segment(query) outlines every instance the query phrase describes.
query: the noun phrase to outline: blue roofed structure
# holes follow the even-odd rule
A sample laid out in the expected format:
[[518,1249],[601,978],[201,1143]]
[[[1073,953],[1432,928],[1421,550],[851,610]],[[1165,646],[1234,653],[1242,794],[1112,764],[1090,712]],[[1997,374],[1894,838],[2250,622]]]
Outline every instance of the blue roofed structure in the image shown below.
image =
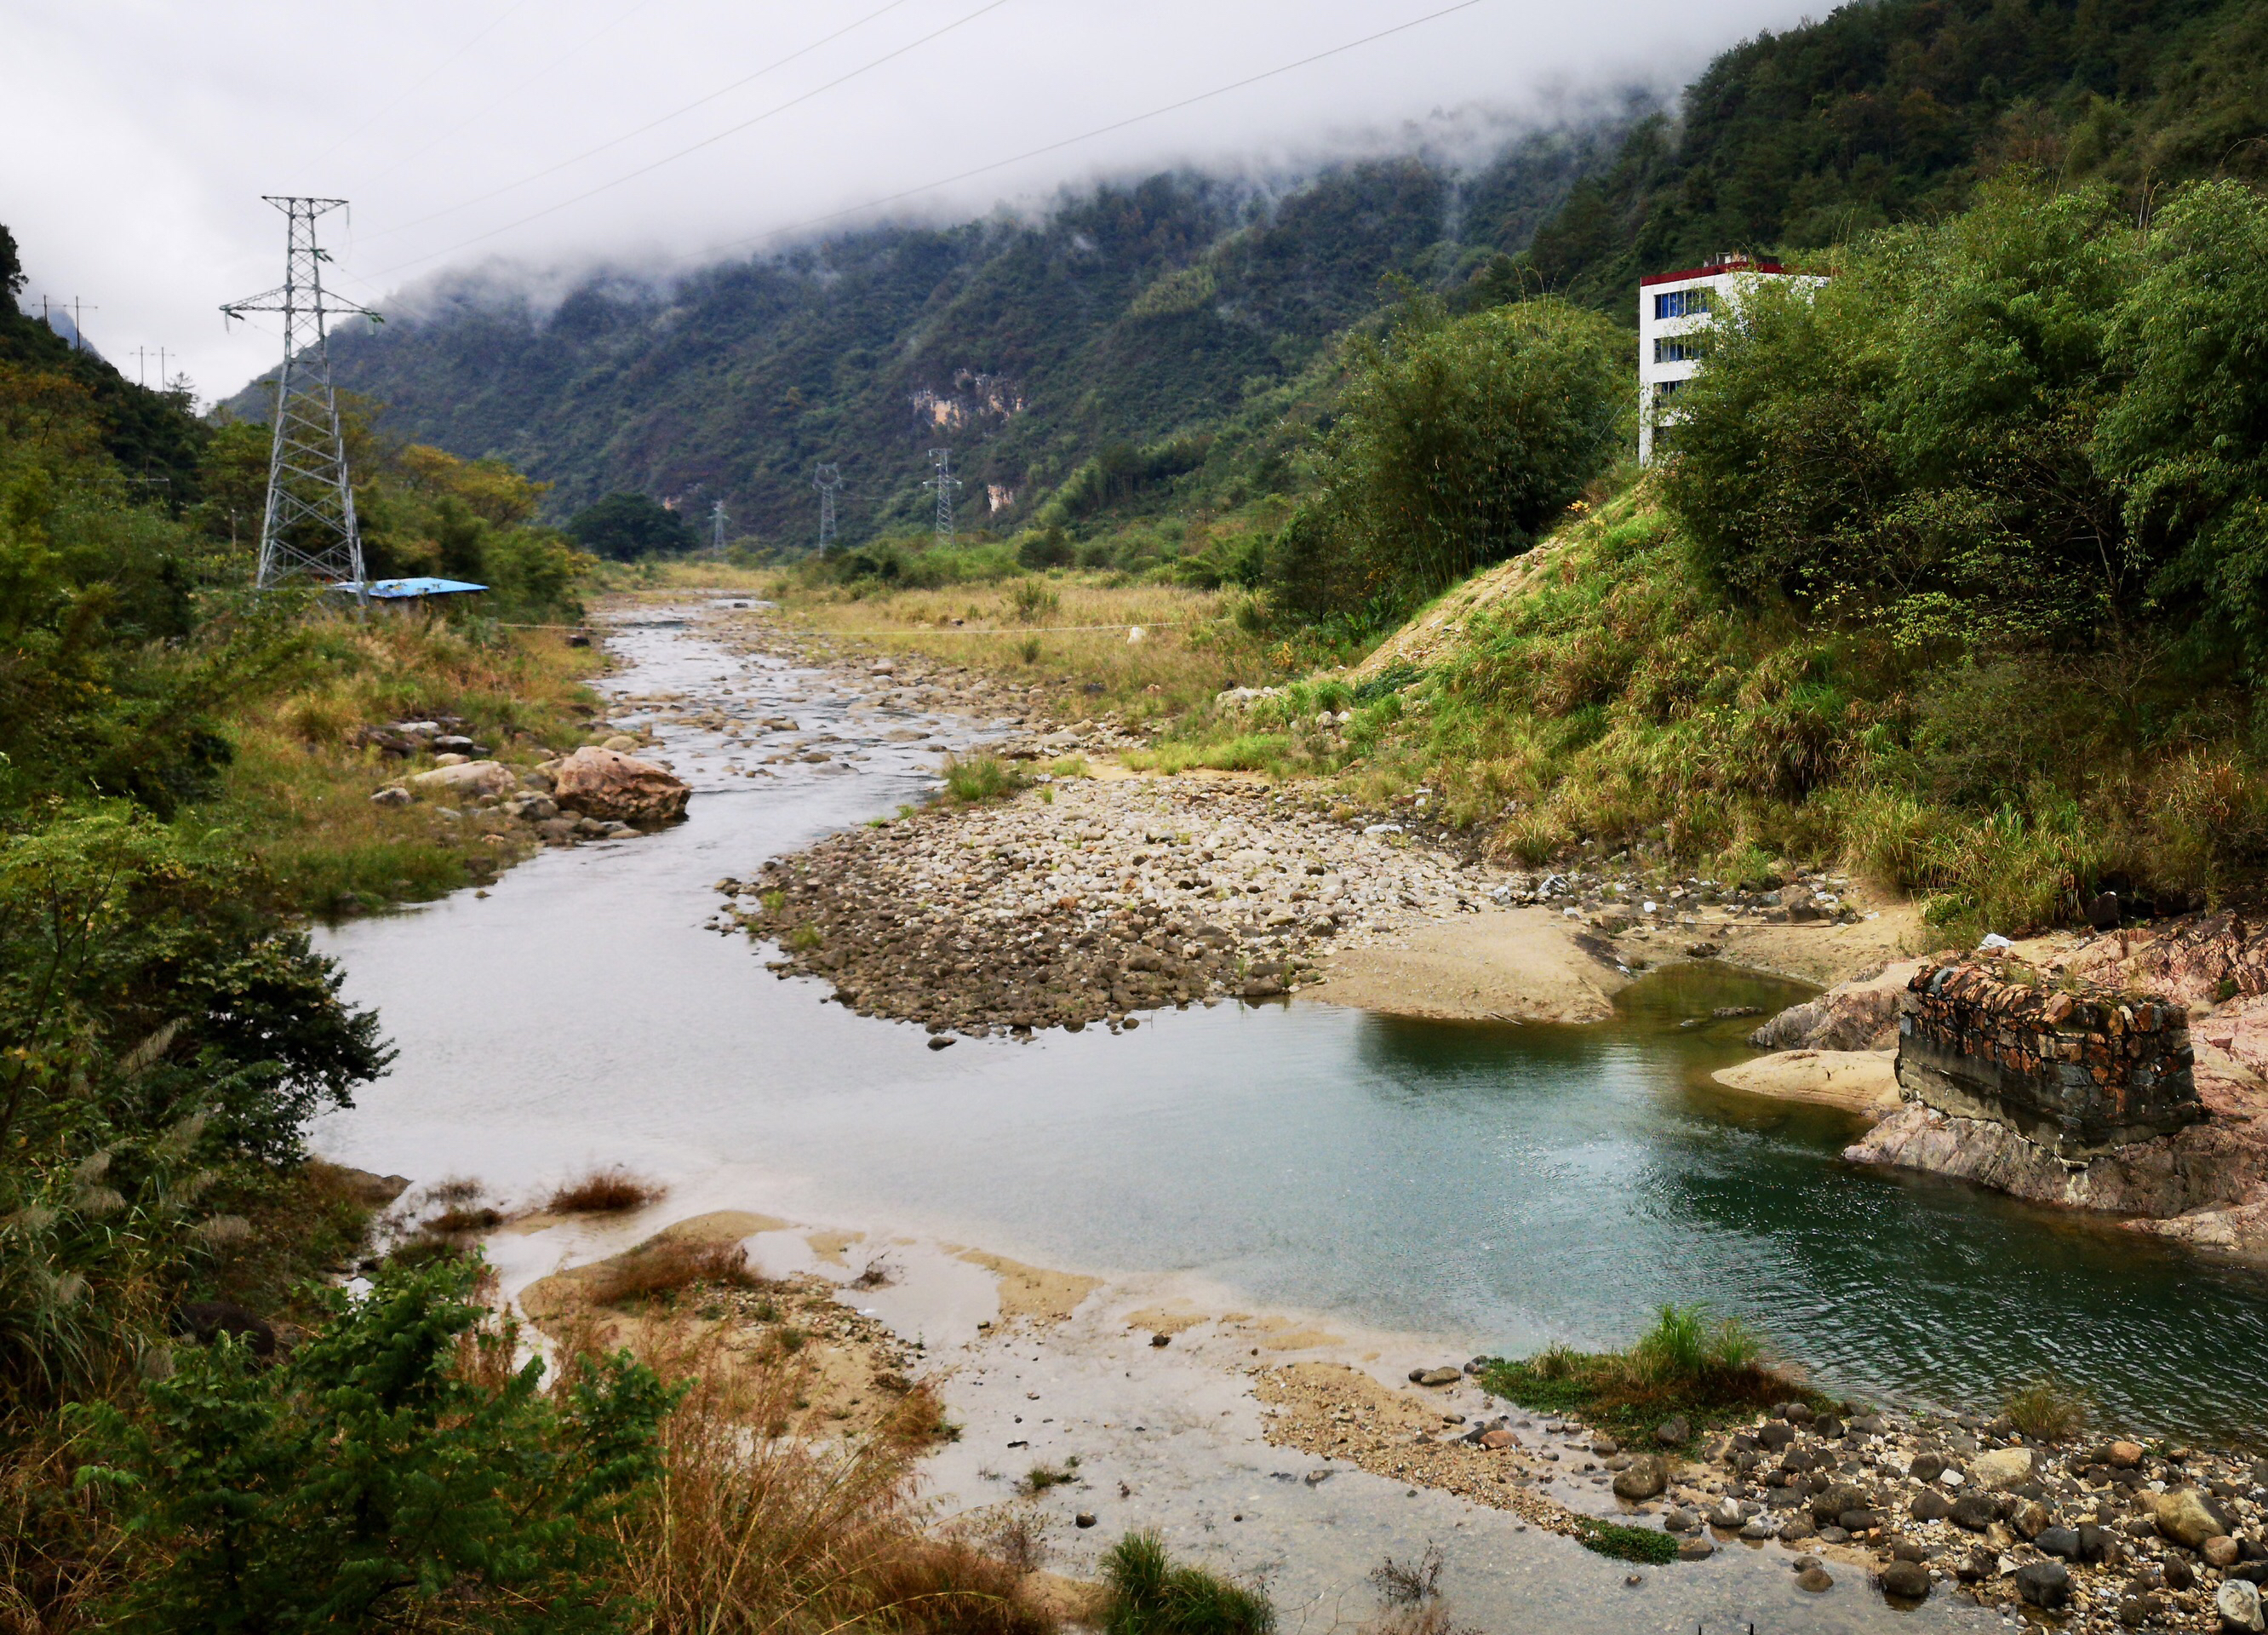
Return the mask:
[[[371,600],[420,600],[427,597],[485,592],[489,587],[482,584],[431,577],[381,579],[369,583],[366,593]],[[343,594],[357,595],[363,589],[355,580],[335,583],[330,588]]]

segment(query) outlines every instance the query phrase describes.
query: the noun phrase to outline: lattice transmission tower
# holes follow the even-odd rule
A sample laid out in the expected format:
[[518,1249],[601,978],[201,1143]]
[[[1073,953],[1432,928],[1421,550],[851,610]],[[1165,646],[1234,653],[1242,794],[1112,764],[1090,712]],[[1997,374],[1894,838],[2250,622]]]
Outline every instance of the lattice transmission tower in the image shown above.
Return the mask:
[[838,465],[822,462],[816,467],[813,482],[820,497],[820,511],[818,544],[822,549],[835,542],[836,538],[836,496],[842,483]]
[[284,343],[273,406],[270,466],[255,583],[262,590],[302,576],[328,586],[351,584],[359,600],[367,601],[364,563],[328,356],[328,318],[355,314],[379,322],[380,314],[357,305],[335,300],[323,289],[322,267],[330,257],[317,244],[317,219],[346,201],[311,197],[262,195],[289,217],[286,278],[276,289],[225,305],[220,310],[232,320],[254,312],[281,313]]
[[934,489],[936,498],[934,533],[936,542],[950,545],[955,537],[954,492],[963,485],[950,471],[950,449],[936,448],[929,452],[936,475],[923,485]]
[[729,519],[722,498],[712,501],[711,518],[712,535],[711,548],[713,555],[722,557],[725,548],[726,533]]

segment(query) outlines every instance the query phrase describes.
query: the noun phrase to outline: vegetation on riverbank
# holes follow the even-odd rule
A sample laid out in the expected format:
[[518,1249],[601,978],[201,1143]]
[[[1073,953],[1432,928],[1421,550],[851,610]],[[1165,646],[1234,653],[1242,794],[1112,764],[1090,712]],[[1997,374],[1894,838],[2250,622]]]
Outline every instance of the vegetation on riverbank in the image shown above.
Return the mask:
[[1786,1401],[1813,1400],[1813,1393],[1772,1362],[1761,1337],[1736,1319],[1711,1320],[1701,1308],[1664,1306],[1652,1328],[1624,1351],[1587,1354],[1559,1344],[1524,1359],[1492,1359],[1481,1370],[1480,1383],[1493,1395],[1542,1412],[1574,1414],[1628,1440],[1652,1444],[1666,1423],[1683,1419],[1686,1430],[1675,1445],[1690,1444],[1705,1428]]

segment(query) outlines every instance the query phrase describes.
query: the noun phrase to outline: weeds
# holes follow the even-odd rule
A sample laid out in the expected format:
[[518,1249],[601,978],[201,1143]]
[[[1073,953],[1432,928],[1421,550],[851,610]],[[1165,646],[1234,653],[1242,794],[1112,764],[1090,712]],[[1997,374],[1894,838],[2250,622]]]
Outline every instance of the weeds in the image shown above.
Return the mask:
[[2005,1400],[2004,1411],[2015,1427],[2028,1438],[2046,1442],[2064,1442],[2075,1439],[2088,1423],[2090,1404],[2083,1393],[2052,1376],[2043,1375],[2020,1387]]
[[1103,1577],[1110,1596],[1105,1626],[1108,1635],[1268,1635],[1275,1627],[1275,1610],[1264,1594],[1242,1587],[1199,1567],[1174,1565],[1161,1539],[1152,1532],[1128,1534],[1104,1557]]
[[1626,1433],[1650,1433],[1665,1418],[1682,1415],[1694,1428],[1810,1393],[1769,1361],[1763,1338],[1735,1318],[1710,1322],[1700,1308],[1664,1305],[1654,1325],[1625,1352],[1583,1353],[1557,1344],[1530,1359],[1490,1363],[1480,1378],[1485,1389],[1527,1407],[1546,1412],[1580,1412],[1595,1422]]
[[949,799],[960,804],[976,804],[1009,798],[1028,785],[1031,777],[1020,768],[996,756],[982,754],[969,756],[948,756],[941,770]]
[[1575,1536],[1583,1546],[1609,1558],[1661,1565],[1675,1559],[1679,1545],[1676,1535],[1586,1516],[1576,1518]]
[[1060,1466],[1035,1463],[1017,1484],[1017,1491],[1025,1497],[1037,1497],[1058,1486],[1075,1484],[1079,1480],[1074,1459]]
[[549,1213],[614,1213],[641,1208],[659,1201],[667,1191],[662,1185],[631,1174],[617,1166],[593,1170],[554,1190],[542,1207]]

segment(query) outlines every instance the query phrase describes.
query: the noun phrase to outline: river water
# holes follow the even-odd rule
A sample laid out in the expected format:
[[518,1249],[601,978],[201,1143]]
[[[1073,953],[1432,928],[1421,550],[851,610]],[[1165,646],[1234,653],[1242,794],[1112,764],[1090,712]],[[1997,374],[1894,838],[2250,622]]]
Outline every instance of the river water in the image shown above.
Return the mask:
[[[1251,1302],[1438,1337],[1455,1353],[1625,1341],[1660,1302],[1699,1300],[1754,1322],[1831,1389],[1948,1405],[1990,1405],[2011,1383],[2048,1369],[2091,1392],[2111,1423],[2217,1439],[2268,1431],[2268,1282],[2110,1229],[1961,1187],[1854,1170],[1837,1156],[1857,1127],[1839,1113],[1762,1101],[1710,1086],[1708,1070],[1741,1057],[1742,1022],[1683,1024],[1720,1005],[1783,1005],[1800,991],[1763,978],[1686,967],[1641,982],[1617,1021],[1594,1028],[1418,1024],[1296,1002],[1167,1013],[1135,1032],[970,1041],[932,1053],[920,1030],[849,1014],[813,982],[777,979],[744,939],[707,930],[718,879],[922,794],[938,745],[970,728],[861,707],[825,677],[728,653],[692,629],[642,615],[617,629],[615,691],[678,690],[834,733],[865,759],[830,772],[799,764],[772,777],[732,776],[733,747],[694,728],[665,728],[666,754],[696,790],[688,823],[656,836],[543,854],[492,888],[328,932],[354,999],[379,1005],[401,1054],[394,1073],[315,1132],[326,1156],[425,1181],[462,1173],[522,1195],[590,1161],[621,1161],[702,1194],[812,1221],[882,1219],[1048,1265],[1103,1272],[1190,1272]],[[942,734],[917,746],[883,738],[910,723]]]

